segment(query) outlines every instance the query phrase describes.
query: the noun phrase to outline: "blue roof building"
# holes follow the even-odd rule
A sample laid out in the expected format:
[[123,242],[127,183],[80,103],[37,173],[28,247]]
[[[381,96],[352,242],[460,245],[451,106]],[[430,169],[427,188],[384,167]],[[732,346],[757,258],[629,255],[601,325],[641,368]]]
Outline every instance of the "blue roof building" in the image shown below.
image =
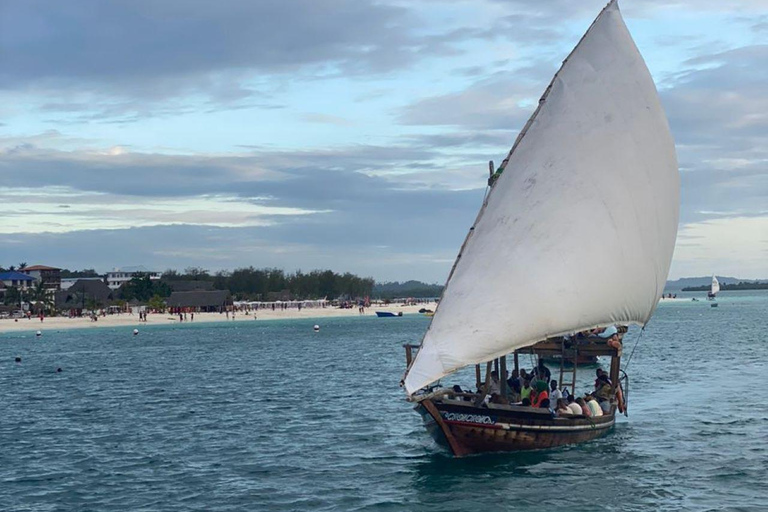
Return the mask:
[[11,287],[23,289],[30,288],[32,284],[36,281],[33,277],[27,275],[20,272],[10,271],[12,272],[6,272],[0,273],[0,281],[7,287]]

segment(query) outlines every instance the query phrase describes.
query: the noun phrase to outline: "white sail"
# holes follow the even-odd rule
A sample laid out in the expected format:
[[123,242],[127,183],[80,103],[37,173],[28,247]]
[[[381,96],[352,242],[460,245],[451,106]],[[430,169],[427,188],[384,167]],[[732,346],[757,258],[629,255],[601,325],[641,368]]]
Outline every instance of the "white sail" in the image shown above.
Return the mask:
[[712,279],[711,288],[711,294],[713,295],[717,294],[720,290],[720,286],[718,281],[716,277],[713,275]]
[[678,227],[680,181],[672,136],[651,77],[621,17],[614,0],[601,13],[552,80],[535,113],[514,145],[504,172],[493,187],[450,276],[440,304],[404,383],[409,394],[466,365],[484,362],[551,336],[614,323],[644,325],[654,312],[668,275]]

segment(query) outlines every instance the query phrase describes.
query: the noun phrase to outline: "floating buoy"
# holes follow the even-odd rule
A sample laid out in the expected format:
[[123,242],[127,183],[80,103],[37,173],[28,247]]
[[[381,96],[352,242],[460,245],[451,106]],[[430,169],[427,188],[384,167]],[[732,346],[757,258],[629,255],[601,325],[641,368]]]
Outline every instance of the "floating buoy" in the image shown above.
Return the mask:
[[22,360],[22,358],[18,356],[14,358],[16,363],[20,363]]
[[42,333],[39,329],[36,333],[37,338],[38,337],[42,336]]
[[316,333],[317,332],[320,330],[320,326],[318,325],[314,325],[313,329]]
[[138,329],[134,329],[133,331],[133,335],[135,336],[139,334],[139,333]]

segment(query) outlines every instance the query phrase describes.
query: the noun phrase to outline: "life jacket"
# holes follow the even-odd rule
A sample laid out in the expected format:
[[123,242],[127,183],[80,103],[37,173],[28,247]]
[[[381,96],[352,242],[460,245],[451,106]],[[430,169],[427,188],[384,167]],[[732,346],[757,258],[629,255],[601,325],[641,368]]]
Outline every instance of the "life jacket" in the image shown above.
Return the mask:
[[534,407],[539,407],[542,400],[550,398],[549,397],[548,393],[546,390],[538,393],[534,395],[532,392],[531,397],[531,405]]

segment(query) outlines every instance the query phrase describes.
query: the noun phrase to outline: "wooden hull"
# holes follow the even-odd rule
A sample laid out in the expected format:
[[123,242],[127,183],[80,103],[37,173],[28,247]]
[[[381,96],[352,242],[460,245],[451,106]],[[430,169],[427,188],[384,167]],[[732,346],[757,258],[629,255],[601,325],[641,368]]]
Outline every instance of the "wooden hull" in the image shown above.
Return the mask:
[[427,399],[415,407],[424,420],[426,429],[439,444],[446,447],[456,456],[462,456],[479,453],[533,450],[544,449],[590,441],[606,434],[611,431],[615,423],[614,414],[607,415],[593,419],[585,417],[555,418],[545,410],[511,406],[474,407],[468,401],[465,405],[453,400],[433,401]]

